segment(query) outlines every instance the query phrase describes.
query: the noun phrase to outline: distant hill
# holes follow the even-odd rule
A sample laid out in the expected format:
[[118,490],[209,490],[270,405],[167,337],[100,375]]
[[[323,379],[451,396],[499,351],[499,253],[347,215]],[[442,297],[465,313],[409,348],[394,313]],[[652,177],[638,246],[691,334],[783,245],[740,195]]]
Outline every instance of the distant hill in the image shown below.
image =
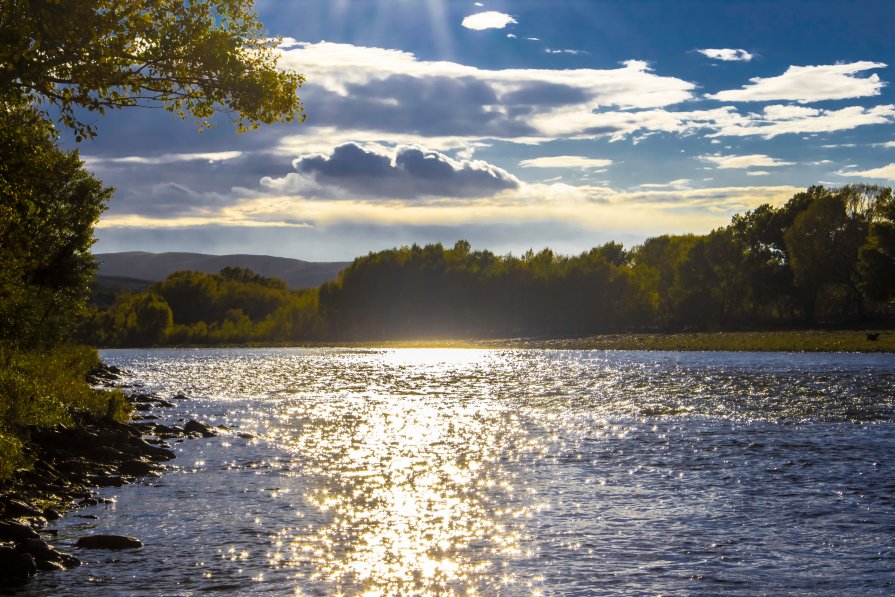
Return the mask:
[[134,282],[145,281],[152,282],[162,280],[175,271],[190,270],[213,274],[226,267],[238,267],[247,268],[263,276],[280,278],[286,281],[290,288],[301,288],[316,287],[326,281],[334,279],[341,270],[348,266],[351,262],[311,262],[288,258],[257,255],[211,255],[196,253],[169,252],[165,253],[133,252],[121,252],[117,253],[102,253],[95,255],[99,264],[98,276],[105,277],[127,278]]

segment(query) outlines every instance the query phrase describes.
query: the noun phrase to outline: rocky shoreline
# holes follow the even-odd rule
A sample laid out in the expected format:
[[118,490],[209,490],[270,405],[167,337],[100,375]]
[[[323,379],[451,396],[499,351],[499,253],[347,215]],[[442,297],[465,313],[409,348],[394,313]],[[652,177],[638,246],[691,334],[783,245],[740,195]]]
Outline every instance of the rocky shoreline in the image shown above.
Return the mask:
[[[108,501],[96,495],[95,488],[122,486],[143,477],[161,475],[165,463],[176,458],[168,441],[217,436],[217,430],[195,420],[172,426],[157,424],[151,411],[157,408],[173,408],[177,400],[188,400],[182,393],[167,400],[125,387],[125,393],[134,408],[135,419],[127,424],[82,413],[72,413],[74,425],[31,430],[26,453],[33,466],[19,471],[12,479],[0,485],[0,590],[26,584],[37,572],[67,569],[81,564],[76,556],[58,551],[48,542],[55,533],[45,528],[50,521],[60,518],[67,511]],[[77,549],[128,549],[143,547],[138,538],[110,535],[89,535],[78,539]],[[95,385],[117,386],[121,371],[104,365],[91,372],[88,381]]]

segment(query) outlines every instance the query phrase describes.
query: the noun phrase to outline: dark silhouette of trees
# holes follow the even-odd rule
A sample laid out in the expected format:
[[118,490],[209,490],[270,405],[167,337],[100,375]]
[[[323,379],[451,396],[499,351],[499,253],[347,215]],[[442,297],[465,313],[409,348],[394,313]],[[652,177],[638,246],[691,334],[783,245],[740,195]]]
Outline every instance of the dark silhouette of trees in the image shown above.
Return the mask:
[[[312,291],[290,292],[281,280],[260,276],[246,269],[228,268],[213,276],[196,272],[176,272],[149,290],[172,309],[173,321],[162,342],[196,344],[283,341],[493,336],[577,335],[638,330],[720,330],[859,320],[869,313],[884,314],[895,291],[895,201],[889,188],[853,184],[836,190],[817,186],[797,194],[781,207],[765,205],[733,218],[730,224],[705,235],[667,235],[651,238],[630,250],[613,241],[574,256],[563,256],[546,249],[517,256],[475,250],[462,239],[449,249],[440,244],[406,246],[360,256],[335,279]],[[98,312],[85,330],[111,344],[134,343],[134,336],[115,331],[122,314],[110,317]],[[135,313],[133,299],[124,296],[115,308]],[[158,330],[162,317],[146,327]]]

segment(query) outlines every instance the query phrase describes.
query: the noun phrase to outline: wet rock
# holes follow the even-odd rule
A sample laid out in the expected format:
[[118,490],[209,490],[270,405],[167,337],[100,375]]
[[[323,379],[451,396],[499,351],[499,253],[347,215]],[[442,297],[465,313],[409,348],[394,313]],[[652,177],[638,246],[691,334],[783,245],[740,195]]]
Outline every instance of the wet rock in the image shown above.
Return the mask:
[[39,539],[37,532],[28,525],[13,521],[0,521],[0,540],[5,541],[21,541],[29,539]]
[[80,565],[80,561],[75,557],[58,551],[42,540],[38,539],[32,539],[20,542],[16,544],[16,548],[19,552],[31,555],[34,559],[39,569],[44,570],[53,570],[65,568],[69,568]]
[[242,433],[237,433],[237,437],[244,439],[253,439],[256,437],[252,434],[248,433],[244,433],[240,432]]
[[181,392],[179,392],[172,397],[172,399],[177,400],[188,400],[189,398]]
[[23,553],[12,547],[8,546],[0,546],[0,587],[8,587],[21,585],[26,583],[37,571],[37,566],[33,557],[27,553]]
[[218,434],[206,425],[195,420],[189,420],[184,426],[184,431],[187,433],[197,433],[206,438],[214,437]]
[[132,460],[119,463],[118,470],[121,475],[125,475],[137,477],[150,475],[155,473],[156,471],[154,467],[151,463],[141,460]]
[[175,406],[173,403],[163,400],[160,399],[156,401],[156,404],[161,407],[169,408],[173,408]]
[[142,542],[136,538],[117,535],[92,535],[78,539],[75,547],[86,549],[107,549],[114,550],[143,548]]
[[[49,507],[43,510],[43,515],[47,520],[56,520],[61,517],[61,513],[57,510],[53,508]],[[59,501],[58,499],[53,501]]]

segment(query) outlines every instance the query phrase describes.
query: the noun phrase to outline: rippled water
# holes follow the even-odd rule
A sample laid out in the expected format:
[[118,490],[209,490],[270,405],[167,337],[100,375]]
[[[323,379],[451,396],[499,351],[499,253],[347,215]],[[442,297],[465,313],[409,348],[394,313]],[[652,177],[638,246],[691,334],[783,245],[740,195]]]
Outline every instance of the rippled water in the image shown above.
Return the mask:
[[[160,423],[195,418],[234,429],[217,438],[176,443],[178,456],[164,476],[133,486],[102,491],[116,503],[75,512],[58,523],[60,548],[70,547],[76,537],[95,531],[139,536],[147,546],[138,552],[79,552],[86,565],[70,572],[42,574],[26,591],[32,594],[192,595],[213,591],[284,594],[489,594],[892,595],[895,591],[895,360],[889,355],[456,350],[241,349],[104,351],[103,360],[129,370],[131,379],[166,397],[182,391],[193,399],[159,411]],[[256,434],[256,439],[240,439],[235,431]]]

